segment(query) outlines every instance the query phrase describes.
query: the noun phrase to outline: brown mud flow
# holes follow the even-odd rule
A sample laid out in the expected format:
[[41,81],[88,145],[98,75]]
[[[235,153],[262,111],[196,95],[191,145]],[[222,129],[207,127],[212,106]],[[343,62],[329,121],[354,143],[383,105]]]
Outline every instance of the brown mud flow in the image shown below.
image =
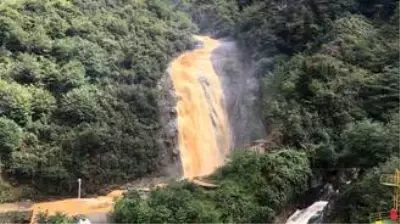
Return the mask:
[[189,179],[210,174],[218,167],[222,165],[231,148],[231,138],[230,127],[224,101],[224,97],[223,90],[220,79],[216,73],[211,60],[213,51],[220,46],[220,42],[205,36],[195,36],[195,38],[203,43],[203,47],[195,50],[184,53],[170,64],[169,73],[172,80],[176,95],[178,99],[177,106],[179,141],[179,148],[184,177]]

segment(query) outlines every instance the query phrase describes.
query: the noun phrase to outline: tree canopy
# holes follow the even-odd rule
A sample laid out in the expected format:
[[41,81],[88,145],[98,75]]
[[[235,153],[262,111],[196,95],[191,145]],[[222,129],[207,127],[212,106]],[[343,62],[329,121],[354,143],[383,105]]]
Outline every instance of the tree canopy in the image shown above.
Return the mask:
[[[261,92],[259,100],[264,121],[269,133],[274,134],[278,148],[290,147],[306,152],[309,158],[313,174],[326,176],[340,174],[342,169],[353,168],[360,169],[360,175],[339,197],[337,207],[334,206],[335,220],[339,222],[369,222],[367,212],[376,211],[375,207],[362,200],[351,200],[350,196],[354,193],[380,205],[390,201],[389,197],[379,197],[382,188],[372,183],[368,189],[360,186],[368,186],[372,175],[377,176],[376,168],[399,157],[399,64],[399,6],[397,0],[378,1],[348,0],[341,1],[311,0],[306,1],[286,0],[270,0],[264,1],[252,0],[224,1],[194,1],[196,6],[189,11],[194,19],[200,14],[206,17],[209,13],[220,18],[217,23],[208,22],[208,28],[203,31],[215,36],[229,36],[235,38],[245,55],[252,59],[256,72],[256,76],[260,77]],[[352,208],[363,207],[363,211],[356,215],[354,210],[339,208],[344,204]],[[219,34],[218,30],[230,30]],[[233,3],[237,6],[225,6]],[[379,209],[388,209],[382,205]]]
[[137,191],[132,190],[121,200],[115,205],[114,212],[115,221],[121,223],[211,223],[231,222],[238,223],[250,223],[272,222],[276,214],[280,212],[287,203],[299,197],[307,188],[307,182],[311,172],[308,159],[305,153],[287,149],[274,153],[261,155],[247,151],[238,151],[233,154],[230,162],[210,176],[208,180],[218,185],[217,189],[204,189],[189,182],[181,182],[171,183],[166,187],[152,191],[147,198],[142,198]]
[[[366,213],[387,209],[388,197],[386,190],[375,182],[379,173],[392,169],[398,160],[399,138],[399,10],[398,0],[340,0],[336,1],[318,0],[214,0],[150,0],[101,1],[61,0],[7,0],[0,2],[0,115],[1,201],[11,200],[16,186],[21,187],[18,196],[60,194],[72,193],[77,177],[85,179],[86,189],[94,192],[106,184],[119,183],[138,178],[160,169],[160,125],[157,101],[160,94],[157,84],[166,71],[169,61],[179,53],[192,47],[191,34],[197,31],[196,22],[200,32],[219,37],[235,38],[242,51],[252,62],[261,85],[259,101],[263,119],[269,133],[275,133],[278,152],[260,156],[246,152],[233,155],[232,161],[211,176],[210,180],[220,185],[218,189],[207,191],[188,183],[177,183],[151,193],[148,199],[143,199],[133,190],[115,206],[115,215],[117,222],[271,222],[284,206],[291,203],[308,188],[307,181],[310,175],[329,175],[344,168],[356,168],[360,170],[360,177],[344,188],[333,209],[333,219],[342,222],[368,222]],[[354,214],[354,208],[361,208],[360,214]]]
[[136,0],[121,1],[37,0],[9,0],[0,2],[0,141],[2,172],[5,180],[18,186],[25,186],[36,191],[36,196],[50,194],[66,194],[76,190],[72,187],[78,178],[85,178],[85,190],[95,192],[105,184],[119,183],[138,178],[159,169],[158,157],[162,148],[158,143],[160,129],[157,99],[159,92],[156,88],[159,78],[165,74],[167,66],[172,57],[192,46],[191,34],[195,31],[195,27],[185,14],[174,10],[170,4],[161,0],[148,1]]

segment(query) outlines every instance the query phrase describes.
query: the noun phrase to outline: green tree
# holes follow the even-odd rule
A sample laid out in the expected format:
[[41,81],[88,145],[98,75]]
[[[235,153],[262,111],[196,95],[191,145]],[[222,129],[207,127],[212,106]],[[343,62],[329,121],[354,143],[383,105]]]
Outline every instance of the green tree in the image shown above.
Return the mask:
[[35,118],[40,118],[41,115],[45,115],[49,116],[52,111],[56,108],[56,100],[53,95],[52,95],[47,91],[41,88],[34,88],[36,87],[30,88],[30,90],[32,95],[31,106],[33,119],[35,120]]
[[380,123],[374,123],[370,121],[362,121],[351,125],[343,132],[342,139],[343,151],[340,153],[339,158],[340,163],[345,167],[359,167],[365,169],[371,168],[385,161],[395,154],[398,148],[393,148],[389,138],[390,134],[385,126]]
[[12,119],[21,125],[24,125],[30,121],[32,113],[31,108],[31,104],[32,96],[28,88],[13,82],[9,83],[0,79],[0,97],[1,101],[0,102],[1,114],[6,116]]
[[191,48],[193,44],[191,35],[196,29],[187,15],[175,9],[167,1],[98,1],[32,0],[10,1],[0,1],[0,116],[12,120],[24,129],[20,150],[14,150],[3,163],[8,163],[4,183],[12,182],[18,188],[23,185],[33,193],[29,196],[40,197],[47,194],[70,194],[74,190],[71,186],[78,176],[86,178],[88,193],[94,193],[105,186],[103,184],[124,183],[160,169],[161,147],[159,143],[160,129],[158,102],[159,91],[158,84],[160,77],[167,75],[166,70],[171,59],[181,52]]
[[166,187],[154,190],[146,197],[142,197],[135,191],[131,191],[122,199],[115,204],[114,215],[117,222],[149,222],[162,223],[167,222],[190,223],[208,222],[212,223],[229,222],[270,222],[274,220],[274,215],[280,212],[287,204],[292,202],[306,190],[308,178],[310,174],[309,164],[305,153],[297,152],[293,150],[282,150],[284,151],[261,155],[246,151],[234,153],[229,163],[210,176],[208,180],[218,184],[218,189],[204,189],[189,182],[171,183]]
[[21,144],[22,134],[22,129],[13,121],[9,119],[2,117],[0,117],[0,152],[1,164],[7,166],[9,165],[11,153],[15,150],[19,148]]
[[95,121],[103,117],[102,112],[101,106],[99,104],[99,100],[102,98],[100,90],[94,86],[87,85],[80,88],[74,89],[66,94],[63,98],[61,103],[62,107],[60,108],[60,112],[64,118],[69,118],[70,123],[79,123],[85,121],[89,122],[91,121]]

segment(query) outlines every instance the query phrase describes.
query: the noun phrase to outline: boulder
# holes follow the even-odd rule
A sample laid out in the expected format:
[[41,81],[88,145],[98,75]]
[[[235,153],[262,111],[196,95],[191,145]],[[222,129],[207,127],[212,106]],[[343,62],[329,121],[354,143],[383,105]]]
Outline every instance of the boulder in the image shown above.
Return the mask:
[[33,214],[33,210],[29,209],[19,209],[15,210],[12,210],[0,212],[0,223],[30,223]]

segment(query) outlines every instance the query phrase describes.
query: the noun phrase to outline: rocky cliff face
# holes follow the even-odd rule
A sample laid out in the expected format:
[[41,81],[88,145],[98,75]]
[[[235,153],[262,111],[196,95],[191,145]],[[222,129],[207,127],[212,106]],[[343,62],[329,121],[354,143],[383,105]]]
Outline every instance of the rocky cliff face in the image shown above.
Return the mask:
[[240,50],[234,41],[228,40],[221,40],[221,46],[213,52],[212,59],[214,68],[216,72],[221,78],[224,90],[225,100],[233,137],[232,142],[233,148],[239,148],[247,146],[256,140],[265,138],[265,130],[258,111],[257,99],[259,92],[259,80],[255,75],[255,71],[251,62]]
[[158,91],[160,92],[160,96],[158,102],[158,106],[160,110],[160,119],[161,129],[159,141],[162,151],[160,154],[160,162],[162,167],[163,167],[160,174],[164,176],[173,177],[178,177],[182,175],[182,170],[179,152],[178,134],[177,117],[176,105],[177,101],[172,82],[168,73],[165,73],[163,77],[160,80],[158,86]]

